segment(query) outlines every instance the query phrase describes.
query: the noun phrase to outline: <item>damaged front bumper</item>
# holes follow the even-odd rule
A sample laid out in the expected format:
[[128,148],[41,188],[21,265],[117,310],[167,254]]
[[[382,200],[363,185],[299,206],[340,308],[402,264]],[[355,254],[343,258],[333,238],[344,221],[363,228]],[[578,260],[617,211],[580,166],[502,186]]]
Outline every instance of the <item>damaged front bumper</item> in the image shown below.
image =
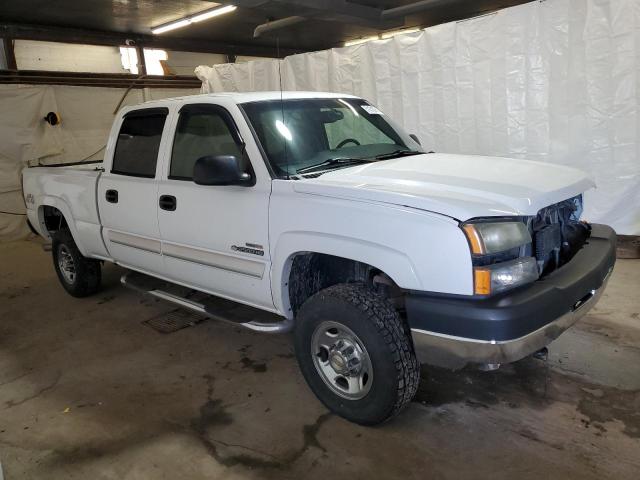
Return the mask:
[[610,227],[603,225],[593,225],[591,236],[588,241],[569,263],[534,283],[497,296],[484,299],[421,293],[410,293],[406,299],[406,310],[416,352],[421,362],[456,369],[461,368],[468,364],[499,364],[517,361],[545,347],[583,316],[596,304],[603,292],[615,262],[616,234]]

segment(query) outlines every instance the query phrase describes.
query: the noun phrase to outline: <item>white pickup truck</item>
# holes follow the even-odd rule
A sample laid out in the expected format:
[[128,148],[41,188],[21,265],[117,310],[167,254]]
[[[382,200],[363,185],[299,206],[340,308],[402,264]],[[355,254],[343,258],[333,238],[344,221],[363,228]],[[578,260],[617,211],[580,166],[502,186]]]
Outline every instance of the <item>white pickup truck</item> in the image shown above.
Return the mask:
[[[114,262],[130,270],[122,283],[187,308],[264,332],[294,331],[295,352],[302,372],[311,389],[329,409],[354,422],[373,425],[394,415],[411,400],[418,386],[420,362],[456,368],[475,363],[490,367],[519,360],[544,348],[596,304],[615,262],[615,234],[610,227],[580,221],[583,192],[595,186],[582,172],[566,167],[530,161],[425,152],[415,135],[409,135],[367,101],[350,95],[292,92],[199,95],[151,102],[121,110],[113,124],[103,163],[24,169],[23,188],[30,223],[36,232],[52,242],[53,263],[63,287],[75,297],[98,291],[102,261]],[[252,319],[223,314],[211,307],[213,295],[254,307]]]

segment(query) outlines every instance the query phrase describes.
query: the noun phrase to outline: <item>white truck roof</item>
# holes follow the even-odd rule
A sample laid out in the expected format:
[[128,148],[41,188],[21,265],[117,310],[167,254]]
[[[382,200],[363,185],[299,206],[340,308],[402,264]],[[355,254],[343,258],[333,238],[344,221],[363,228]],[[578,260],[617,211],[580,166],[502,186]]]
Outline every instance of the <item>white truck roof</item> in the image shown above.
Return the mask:
[[191,101],[195,98],[227,98],[238,104],[259,101],[278,100],[282,98],[286,100],[295,99],[324,98],[360,98],[355,96],[347,94],[327,92],[295,91],[263,91],[261,92],[229,92],[211,93],[170,98],[149,101],[144,103],[145,106],[152,105],[166,105],[172,103],[179,103],[187,100]]

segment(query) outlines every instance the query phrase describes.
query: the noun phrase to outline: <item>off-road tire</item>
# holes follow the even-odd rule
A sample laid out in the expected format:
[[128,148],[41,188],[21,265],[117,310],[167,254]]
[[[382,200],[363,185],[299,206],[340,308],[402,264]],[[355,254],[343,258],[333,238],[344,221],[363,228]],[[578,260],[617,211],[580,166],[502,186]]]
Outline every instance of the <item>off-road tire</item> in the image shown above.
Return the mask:
[[[69,230],[63,229],[53,233],[52,250],[53,264],[60,282],[67,292],[74,297],[85,297],[93,294],[100,290],[101,282],[101,265],[99,261],[86,258],[80,252]],[[75,277],[72,282],[67,279],[61,270],[59,259],[62,248],[65,248],[72,258],[75,269]]]
[[[362,425],[373,425],[383,422],[396,415],[411,401],[417,391],[420,377],[420,365],[415,354],[412,341],[404,322],[389,301],[360,283],[333,285],[315,294],[303,304],[296,318],[295,349],[301,371],[310,388],[328,409],[348,420]],[[369,391],[363,398],[355,400],[343,398],[332,391],[320,375],[312,357],[312,337],[316,327],[325,321],[337,322],[347,327],[357,335],[367,350],[373,369],[373,379]]]

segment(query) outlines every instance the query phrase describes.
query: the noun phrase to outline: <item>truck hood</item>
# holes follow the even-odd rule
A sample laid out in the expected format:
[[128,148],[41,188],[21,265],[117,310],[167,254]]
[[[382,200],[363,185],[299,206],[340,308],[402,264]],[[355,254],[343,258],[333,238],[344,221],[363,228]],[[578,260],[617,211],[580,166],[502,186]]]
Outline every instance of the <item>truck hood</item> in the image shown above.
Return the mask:
[[474,217],[535,215],[541,208],[575,196],[595,186],[594,182],[583,172],[569,167],[533,161],[494,157],[448,154],[420,154],[340,169],[326,173],[317,178],[296,181],[294,187],[296,192],[366,201],[371,201],[411,207],[441,214],[463,221]]

